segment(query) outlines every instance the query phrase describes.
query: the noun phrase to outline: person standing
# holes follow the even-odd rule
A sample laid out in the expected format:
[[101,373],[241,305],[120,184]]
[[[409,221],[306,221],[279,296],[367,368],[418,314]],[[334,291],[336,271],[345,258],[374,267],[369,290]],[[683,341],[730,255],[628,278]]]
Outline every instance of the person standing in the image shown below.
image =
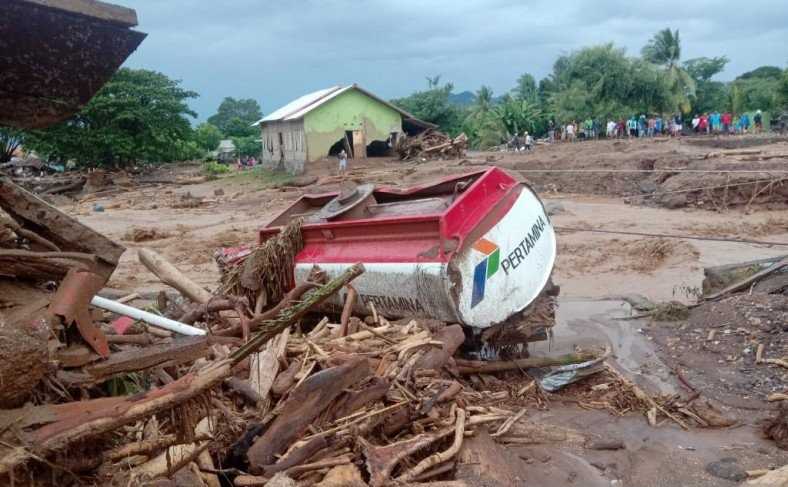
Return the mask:
[[555,125],[552,119],[548,123],[548,133],[549,143],[552,144],[555,142]]
[[750,128],[751,123],[749,115],[747,113],[743,113],[741,117],[741,121],[743,129],[743,133],[748,133]]
[[636,137],[638,136],[638,122],[636,116],[632,115],[630,119],[629,119],[627,123],[628,135],[629,138]]
[[760,109],[758,109],[753,119],[754,123],[754,129],[755,133],[759,133],[762,131],[763,123],[762,113]]
[[341,175],[345,175],[347,168],[347,155],[346,150],[342,149],[337,156],[339,161],[339,174]]
[[724,134],[729,134],[731,130],[732,126],[732,116],[730,112],[726,112],[721,115],[722,129]]
[[699,118],[698,129],[699,133],[704,134],[708,134],[709,130],[708,116],[704,112]]
[[673,119],[674,123],[674,138],[675,136],[679,136],[682,134],[683,128],[683,118],[680,112],[679,112],[677,113],[676,113]]
[[569,122],[566,126],[565,130],[567,142],[573,142],[575,137],[575,131],[574,122]]
[[533,150],[533,142],[534,144],[533,137],[526,131],[524,135],[525,135],[525,151],[529,151]]

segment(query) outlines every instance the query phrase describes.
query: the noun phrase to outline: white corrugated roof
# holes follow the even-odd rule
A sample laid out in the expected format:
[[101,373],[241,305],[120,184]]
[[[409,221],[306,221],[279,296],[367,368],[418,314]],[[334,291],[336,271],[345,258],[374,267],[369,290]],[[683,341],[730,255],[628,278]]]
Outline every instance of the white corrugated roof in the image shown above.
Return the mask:
[[351,89],[355,89],[398,112],[405,118],[426,127],[437,127],[436,125],[420,121],[411,114],[380,98],[355,84],[344,87],[336,86],[322,90],[319,90],[305,95],[278,109],[252,125],[258,125],[266,122],[298,120],[311,111],[343,93]]
[[265,122],[292,120],[292,114],[303,111],[304,109],[313,105],[320,100],[333,92],[341,90],[341,86],[334,86],[329,88],[316,91],[302,96],[292,101],[266,116],[254,124],[255,125]]

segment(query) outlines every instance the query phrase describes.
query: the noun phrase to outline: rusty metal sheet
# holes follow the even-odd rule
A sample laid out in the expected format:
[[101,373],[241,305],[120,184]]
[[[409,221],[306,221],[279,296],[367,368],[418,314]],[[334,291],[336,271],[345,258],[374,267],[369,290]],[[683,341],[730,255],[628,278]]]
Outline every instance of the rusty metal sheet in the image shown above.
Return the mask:
[[94,295],[104,286],[106,279],[100,275],[83,269],[71,269],[61,283],[50,304],[49,313],[54,316],[61,318],[67,327],[75,323],[86,343],[102,357],[107,358],[110,353],[107,339],[103,332],[93,323],[90,313],[89,304]]
[[91,14],[89,9],[70,11],[39,2],[29,2],[25,0],[0,0],[0,91],[0,124],[22,128],[41,128],[61,121],[78,112],[106,82],[143,40],[146,34],[131,30],[123,23]]

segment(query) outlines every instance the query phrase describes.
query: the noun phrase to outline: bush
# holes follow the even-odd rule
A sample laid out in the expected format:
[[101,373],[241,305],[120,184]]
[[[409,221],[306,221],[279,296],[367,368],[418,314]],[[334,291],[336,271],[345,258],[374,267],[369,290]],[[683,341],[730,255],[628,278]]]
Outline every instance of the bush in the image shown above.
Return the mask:
[[202,167],[202,171],[208,176],[212,177],[216,177],[221,174],[225,174],[230,172],[231,170],[230,166],[216,162],[212,161],[204,163]]

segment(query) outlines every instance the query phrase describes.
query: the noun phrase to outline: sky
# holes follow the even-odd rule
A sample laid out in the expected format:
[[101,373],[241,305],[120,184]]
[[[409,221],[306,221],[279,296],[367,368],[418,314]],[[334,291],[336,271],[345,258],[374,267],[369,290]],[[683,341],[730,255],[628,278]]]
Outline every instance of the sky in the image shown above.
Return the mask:
[[425,76],[441,75],[441,80],[453,82],[456,93],[489,85],[497,96],[510,90],[521,73],[529,72],[538,80],[550,73],[555,58],[585,46],[612,42],[634,56],[655,32],[666,27],[680,30],[683,61],[694,57],[727,55],[731,62],[717,78],[724,81],[762,65],[785,67],[788,62],[788,1],[782,0],[661,0],[657,1],[613,0],[573,1],[511,0],[109,0],[136,10],[139,21],[137,29],[149,35],[124,65],[155,70],[182,81],[182,86],[201,95],[190,103],[201,121],[213,114],[224,96],[257,99],[265,115],[302,94],[326,87],[356,83],[386,99],[401,97],[427,87]]

